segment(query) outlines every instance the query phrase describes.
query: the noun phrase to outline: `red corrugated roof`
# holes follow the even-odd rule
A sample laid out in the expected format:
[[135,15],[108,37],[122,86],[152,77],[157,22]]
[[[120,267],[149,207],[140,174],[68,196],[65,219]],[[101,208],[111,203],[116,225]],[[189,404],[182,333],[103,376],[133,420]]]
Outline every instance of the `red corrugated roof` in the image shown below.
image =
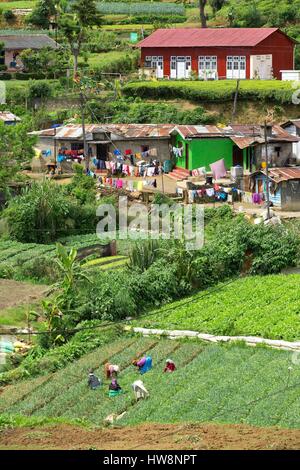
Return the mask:
[[[139,47],[228,47],[237,47],[241,46],[250,47],[256,46],[275,32],[280,30],[277,28],[215,28],[172,28],[168,29],[158,29],[145,39],[138,44]],[[296,41],[290,38],[292,42]]]

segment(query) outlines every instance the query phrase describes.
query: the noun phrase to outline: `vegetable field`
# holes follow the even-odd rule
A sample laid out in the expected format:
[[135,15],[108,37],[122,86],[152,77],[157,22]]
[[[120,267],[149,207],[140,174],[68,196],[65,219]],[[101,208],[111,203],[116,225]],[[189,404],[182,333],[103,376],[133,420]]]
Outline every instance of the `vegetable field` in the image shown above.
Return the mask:
[[[292,364],[290,353],[258,347],[252,348],[241,345],[204,345],[197,341],[188,341],[184,342],[161,339],[124,336],[111,344],[103,346],[61,370],[42,379],[36,379],[8,387],[0,397],[0,413],[8,414],[13,417],[19,415],[35,417],[59,418],[68,421],[79,419],[89,423],[100,425],[109,414],[126,412],[117,424],[128,425],[149,422],[172,423],[189,422],[244,423],[259,426],[269,426],[276,425],[281,427],[296,428],[300,426],[300,367]],[[108,397],[108,381],[98,390],[92,391],[87,388],[87,375],[89,367],[95,367],[97,375],[103,377],[103,364],[108,360],[121,366],[119,381],[125,393],[112,399]],[[131,388],[132,382],[139,376],[131,364],[132,358],[145,353],[151,354],[154,366],[150,372],[143,376],[144,383],[150,393],[150,399],[135,404]],[[166,357],[171,357],[177,365],[177,371],[172,374],[162,374]]]
[[[11,241],[0,241],[0,278],[9,278],[19,280],[29,278],[36,279],[42,282],[47,278],[47,264],[53,262],[56,255],[56,244],[51,244],[47,245],[30,243],[22,243]],[[88,234],[68,237],[58,240],[66,246],[78,249],[98,244],[105,244],[106,240],[99,240],[96,234]],[[33,268],[33,266],[43,265],[44,269],[39,268]]]
[[100,13],[105,15],[120,14],[125,14],[129,16],[138,15],[152,15],[156,16],[171,15],[185,15],[185,8],[181,5],[174,3],[167,3],[159,2],[155,3],[151,2],[130,3],[126,2],[99,2],[97,6]]
[[[181,99],[190,100],[195,102],[208,101],[224,102],[232,100],[236,87],[236,82],[233,80],[220,80],[218,81],[185,81],[133,82],[126,85],[123,90],[126,95],[143,98],[164,99]],[[242,80],[240,83],[239,100],[260,100],[282,103],[286,103],[290,104],[294,90],[290,82],[271,80]]]
[[299,289],[300,275],[286,275],[254,276],[241,279],[201,292],[183,300],[171,303],[154,312],[150,312],[149,316],[135,321],[138,326],[157,328],[179,329],[188,329],[206,333],[235,336],[236,335],[253,335],[273,339],[281,339],[292,341],[300,339],[300,306]]

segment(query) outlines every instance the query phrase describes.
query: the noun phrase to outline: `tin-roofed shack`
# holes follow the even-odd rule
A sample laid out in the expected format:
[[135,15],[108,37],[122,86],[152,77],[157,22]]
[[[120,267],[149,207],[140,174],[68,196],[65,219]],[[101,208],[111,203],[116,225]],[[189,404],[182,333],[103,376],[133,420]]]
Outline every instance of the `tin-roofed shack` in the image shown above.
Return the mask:
[[[286,211],[300,211],[300,167],[286,167],[282,168],[269,168],[269,177],[268,181],[270,193],[270,201],[274,206]],[[267,179],[265,171],[259,170],[251,175],[251,184],[253,193],[260,194],[264,194],[266,199],[267,185]]]
[[[122,154],[144,154],[156,148],[157,158],[162,162],[170,159],[170,133],[174,126],[170,124],[96,124],[88,124],[86,127],[86,137],[90,154],[91,161],[98,160],[100,170],[105,168],[105,162],[110,160],[113,153],[117,150]],[[31,133],[38,136],[37,148],[45,154],[48,162],[55,161],[59,153],[62,148],[70,152],[82,154],[84,146],[82,126],[75,124],[70,124],[56,129],[48,129]]]
[[[286,122],[282,124],[282,128],[291,135],[295,136],[300,138],[300,119],[294,119]],[[296,159],[298,164],[300,164],[300,141],[298,142],[293,144],[293,152],[294,156]]]
[[0,114],[0,122],[2,122],[6,125],[14,125],[22,121],[21,120],[21,119],[14,114],[8,111],[1,111]]

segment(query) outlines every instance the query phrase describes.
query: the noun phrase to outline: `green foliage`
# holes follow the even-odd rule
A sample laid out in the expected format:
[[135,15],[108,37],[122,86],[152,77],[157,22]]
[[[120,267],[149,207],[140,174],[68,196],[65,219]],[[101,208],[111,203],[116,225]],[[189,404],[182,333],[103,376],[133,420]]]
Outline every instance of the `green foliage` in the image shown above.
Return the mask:
[[[13,241],[0,241],[0,278],[13,278],[17,280],[29,279],[35,282],[49,284],[59,281],[59,275],[58,266],[55,260],[56,249],[56,245],[34,244],[26,244]],[[59,239],[67,247],[72,247],[78,249],[97,244],[105,243],[100,240],[95,233],[85,235],[78,235]]]
[[289,341],[297,341],[300,337],[299,310],[300,306],[298,292],[300,275],[271,275],[263,277],[259,276],[247,277],[223,284],[199,293],[178,302],[174,302],[155,312],[151,312],[149,316],[138,320],[138,325],[152,328],[189,329],[199,332],[220,335],[253,335],[273,339],[283,339]]
[[28,93],[29,99],[33,100],[38,98],[39,99],[46,99],[51,97],[53,93],[53,90],[50,84],[46,81],[40,82],[32,81],[29,86]]
[[28,129],[26,124],[18,124],[14,126],[8,126],[1,122],[0,125],[0,190],[4,190],[7,189],[7,184],[17,179],[17,172],[19,168],[20,162],[24,161],[33,157],[34,155],[34,150],[33,148],[37,137],[28,135]]
[[72,295],[77,289],[79,283],[84,280],[89,282],[89,278],[82,272],[81,264],[77,261],[77,250],[73,247],[69,250],[65,248],[61,243],[57,243],[56,248],[57,264],[60,271],[61,276],[61,280],[56,287],[63,291],[64,296]]
[[[89,191],[82,182],[82,186],[74,186],[74,194],[68,194],[68,188],[59,185],[47,180],[41,183],[34,183],[20,195],[11,200],[3,215],[7,220],[10,235],[13,239],[27,243],[49,243],[69,234],[76,233],[89,233],[95,230],[97,223],[96,209],[95,204],[88,203],[89,197],[92,197],[93,189]],[[83,198],[87,203],[83,204]],[[88,180],[87,184],[87,188],[90,183]],[[89,181],[92,178],[86,177]]]
[[36,51],[30,49],[26,49],[21,52],[20,57],[24,65],[26,72],[29,72],[29,74],[36,74],[36,72],[43,73],[45,77],[56,74],[56,76],[61,74],[65,74],[65,71],[68,65],[68,58],[66,52],[62,47],[57,50],[53,50],[52,48],[44,48]]
[[67,191],[70,195],[74,197],[82,204],[90,204],[95,203],[96,193],[96,181],[94,178],[86,176],[83,166],[78,164],[74,164],[73,167],[75,174],[72,179],[72,182],[66,187]]
[[101,22],[101,17],[98,13],[95,0],[74,0],[66,11],[62,12],[59,19],[59,26],[62,33],[69,45],[74,59],[74,77],[77,73],[78,67],[78,59],[82,51],[84,44],[87,39],[87,32],[95,26],[99,26]]
[[[14,256],[14,261],[19,264],[14,268],[9,264],[11,271],[8,277],[10,278],[29,279],[36,282],[40,282],[50,283],[56,281],[58,278],[58,270],[55,261],[51,256],[47,255],[42,255],[38,257],[33,257],[21,263],[21,259],[24,257],[18,256],[20,257]],[[0,279],[1,277],[1,269],[4,264],[0,264]],[[25,259],[28,257],[27,253]]]
[[100,80],[104,79],[102,73],[116,73],[123,74],[130,73],[136,71],[138,67],[139,53],[135,51],[134,53],[127,51],[124,55],[124,52],[121,53],[117,51],[112,52],[114,53],[100,54],[99,59],[96,63],[91,65],[91,74],[93,79]]
[[191,111],[183,111],[173,105],[162,103],[146,103],[138,98],[134,100],[129,98],[125,99],[123,98],[115,101],[103,102],[100,104],[96,101],[92,102],[91,105],[94,117],[101,121],[107,115],[112,116],[112,122],[119,123],[119,122],[128,123],[149,123],[153,122],[158,123],[173,123],[175,122],[179,124],[205,124],[214,123],[218,120],[216,115],[207,113],[204,108],[200,106]]
[[3,13],[3,18],[7,21],[5,22],[12,23],[16,21],[16,16],[12,10],[5,10]]
[[159,243],[155,240],[146,240],[144,241],[138,242],[132,245],[129,255],[129,264],[131,268],[137,269],[143,272],[147,270],[154,262],[158,256]]
[[[195,102],[208,101],[213,101],[224,102],[231,101],[235,91],[236,85],[235,80],[205,81],[182,81],[139,82],[129,83],[123,87],[123,93],[128,96],[151,99],[187,99]],[[240,83],[239,100],[269,101],[281,103],[291,103],[292,95],[294,91],[290,82],[286,82],[273,80],[244,80]]]
[[11,200],[9,205],[4,214],[7,220],[11,237],[21,242],[38,243],[48,243],[55,240],[59,236],[66,234],[69,226],[68,216],[70,212],[71,203],[65,196],[64,189],[49,181],[45,181],[42,183],[33,183],[30,189],[25,189],[21,195]]
[[45,29],[49,29],[51,17],[56,14],[56,7],[55,9],[56,1],[54,0],[39,0],[32,12],[26,20],[29,23],[37,27]]
[[107,31],[91,31],[88,36],[88,43],[89,51],[93,53],[98,53],[112,50],[117,48],[121,45],[122,41],[121,40],[116,33]]
[[162,204],[166,204],[171,207],[174,203],[174,201],[169,197],[166,194],[158,192],[155,192],[153,200],[153,204],[162,205]]

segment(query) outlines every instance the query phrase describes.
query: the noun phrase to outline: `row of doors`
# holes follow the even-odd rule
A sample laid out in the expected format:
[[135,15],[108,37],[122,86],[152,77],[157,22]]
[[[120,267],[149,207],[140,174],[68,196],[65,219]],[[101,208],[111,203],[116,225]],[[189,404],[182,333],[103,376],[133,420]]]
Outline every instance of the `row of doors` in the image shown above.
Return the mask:
[[[269,79],[272,78],[272,55],[266,56],[250,56],[250,72],[251,78]],[[192,67],[191,56],[172,56],[170,60],[170,79],[187,79],[191,77]],[[246,56],[227,56],[226,65],[226,79],[246,79]],[[200,56],[198,60],[198,70],[199,78],[214,79],[218,79],[218,65],[217,56]],[[164,63],[163,56],[148,56],[146,59],[146,64],[153,69],[156,70],[156,78],[164,78]]]

